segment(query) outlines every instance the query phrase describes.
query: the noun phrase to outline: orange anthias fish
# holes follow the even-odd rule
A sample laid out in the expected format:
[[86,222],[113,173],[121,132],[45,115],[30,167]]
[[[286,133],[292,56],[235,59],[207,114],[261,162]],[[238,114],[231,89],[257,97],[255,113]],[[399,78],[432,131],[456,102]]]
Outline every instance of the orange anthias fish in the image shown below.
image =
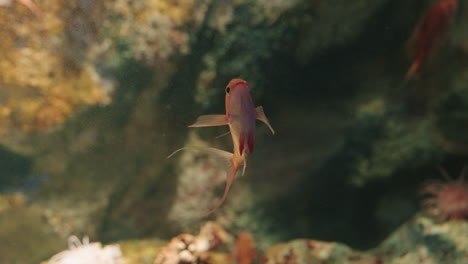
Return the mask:
[[406,75],[407,80],[412,78],[421,71],[422,66],[433,53],[437,50],[449,29],[452,19],[454,13],[458,3],[458,0],[441,0],[430,7],[430,8],[421,19],[416,27],[411,39],[411,44],[414,55],[414,60]]
[[245,80],[239,79],[232,79],[225,89],[225,101],[226,115],[205,115],[198,117],[195,123],[188,127],[204,127],[228,125],[233,143],[233,153],[213,148],[207,148],[206,150],[218,156],[227,161],[230,166],[225,190],[220,202],[204,216],[206,216],[212,213],[222,205],[226,198],[237,173],[240,167],[243,167],[242,175],[244,174],[246,166],[246,160],[248,155],[253,152],[254,148],[256,127],[255,126],[255,120],[257,119],[265,123],[269,128],[273,134],[275,133],[263,111],[263,107],[254,107],[250,92],[249,84]]

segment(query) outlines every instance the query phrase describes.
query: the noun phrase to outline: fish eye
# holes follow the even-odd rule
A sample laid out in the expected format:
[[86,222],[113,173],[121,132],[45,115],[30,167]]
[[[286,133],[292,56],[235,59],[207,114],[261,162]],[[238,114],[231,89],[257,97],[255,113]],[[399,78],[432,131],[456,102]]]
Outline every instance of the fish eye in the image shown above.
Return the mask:
[[230,87],[228,86],[225,88],[226,94],[230,94]]

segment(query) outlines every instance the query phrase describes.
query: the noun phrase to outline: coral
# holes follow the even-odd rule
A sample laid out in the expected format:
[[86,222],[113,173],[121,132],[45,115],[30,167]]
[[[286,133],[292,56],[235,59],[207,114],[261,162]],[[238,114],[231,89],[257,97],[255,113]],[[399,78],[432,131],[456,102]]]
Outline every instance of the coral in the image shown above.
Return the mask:
[[172,239],[170,243],[160,251],[153,264],[167,264],[190,263],[211,263],[210,260],[209,252],[214,250],[224,243],[231,240],[230,236],[217,224],[213,222],[207,222],[201,229],[199,234],[196,236],[189,234],[182,234]]
[[0,195],[0,212],[2,212],[6,210],[12,209],[24,206],[26,202],[26,198],[24,194],[19,192],[3,195]]
[[419,263],[423,264],[442,263],[467,263],[468,259],[468,242],[466,234],[468,230],[468,223],[461,221],[454,221],[439,223],[433,219],[421,216],[416,216],[393,232],[379,247],[370,251],[374,256],[378,256],[382,263],[393,263],[406,264]]
[[423,200],[423,204],[427,212],[432,215],[443,221],[445,220],[462,219],[468,220],[468,181],[460,177],[460,180],[450,180],[445,182],[437,181],[426,184],[422,190],[423,194],[430,196]]
[[108,245],[103,247],[99,242],[89,243],[89,237],[84,237],[82,242],[75,236],[71,236],[68,240],[69,249],[61,252],[53,256],[48,262],[48,264],[86,264],[90,263],[99,264],[122,264],[124,263],[121,251],[119,245]]
[[399,228],[377,247],[367,251],[359,251],[340,243],[306,239],[299,239],[284,243],[272,246],[266,253],[266,263],[271,264],[282,264],[305,263],[314,264],[318,263],[339,264],[411,264],[418,263],[423,264],[446,263],[466,263],[468,259],[468,242],[466,234],[468,230],[468,222],[455,221],[439,224],[428,218],[419,216],[411,220]]
[[126,44],[129,51],[128,55],[138,60],[142,60],[153,64],[155,60],[166,59],[175,54],[184,54],[188,52],[189,34],[183,29],[188,26],[195,28],[201,23],[206,6],[209,1],[196,1],[192,0],[174,1],[163,1],[153,0],[136,2],[129,0],[119,0],[114,2],[110,2],[105,7],[106,22],[102,31],[108,32],[108,36],[112,39]]
[[0,24],[4,25],[0,30],[1,41],[0,46],[1,51],[0,58],[0,84],[2,100],[1,118],[5,121],[1,125],[0,131],[6,134],[11,130],[29,132],[47,129],[63,122],[86,105],[109,103],[109,92],[104,89],[106,82],[96,71],[96,66],[92,63],[87,63],[88,54],[76,61],[70,56],[72,48],[67,43],[68,17],[63,15],[63,11],[73,7],[56,0],[41,2],[41,15],[37,17],[31,16],[30,10],[23,10],[15,5],[7,9],[0,9]]

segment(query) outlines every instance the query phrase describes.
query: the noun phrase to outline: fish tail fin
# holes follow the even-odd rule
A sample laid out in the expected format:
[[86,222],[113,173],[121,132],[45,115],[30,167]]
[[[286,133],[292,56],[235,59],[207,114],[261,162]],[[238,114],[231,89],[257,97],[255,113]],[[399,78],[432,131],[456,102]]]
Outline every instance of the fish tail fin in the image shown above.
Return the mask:
[[256,110],[256,119],[257,119],[265,123],[271,131],[273,135],[275,132],[271,125],[270,124],[268,119],[265,114],[262,106],[257,106],[255,110]]
[[224,192],[222,197],[218,204],[209,211],[201,216],[201,218],[204,218],[210,215],[216,211],[218,209],[219,209],[226,199],[236,176],[238,168],[234,166],[231,166],[231,167],[227,180]]

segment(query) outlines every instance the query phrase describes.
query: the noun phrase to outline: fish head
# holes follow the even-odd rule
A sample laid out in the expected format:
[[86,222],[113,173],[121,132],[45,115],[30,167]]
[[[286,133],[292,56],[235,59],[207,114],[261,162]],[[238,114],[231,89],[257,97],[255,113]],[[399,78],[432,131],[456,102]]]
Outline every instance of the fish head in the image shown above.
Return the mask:
[[231,80],[228,84],[225,89],[225,100],[226,112],[228,115],[230,107],[230,102],[233,100],[231,99],[237,97],[242,94],[250,94],[250,88],[248,83],[245,80],[236,78]]

